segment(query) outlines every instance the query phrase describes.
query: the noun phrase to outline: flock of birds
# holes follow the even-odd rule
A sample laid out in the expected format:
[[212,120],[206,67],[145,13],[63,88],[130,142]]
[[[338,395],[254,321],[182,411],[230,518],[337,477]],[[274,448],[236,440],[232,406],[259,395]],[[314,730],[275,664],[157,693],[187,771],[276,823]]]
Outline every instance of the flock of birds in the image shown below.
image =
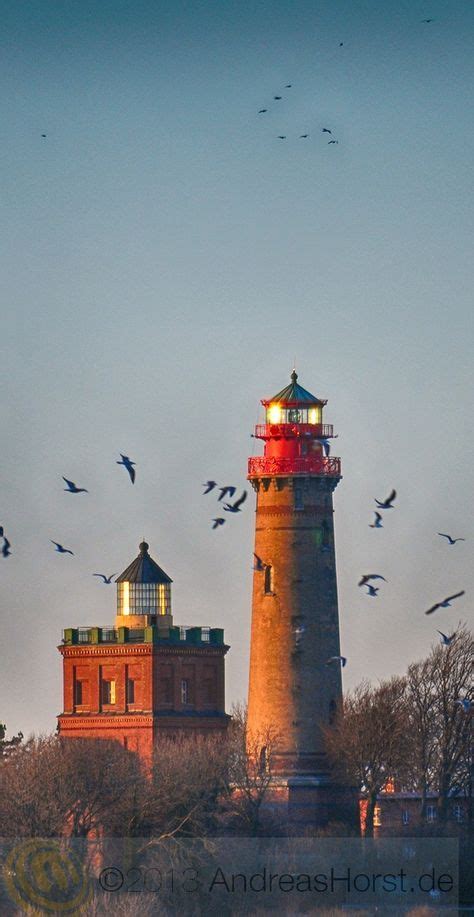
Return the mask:
[[[324,126],[321,130],[322,133],[331,135],[331,139],[328,141],[328,145],[338,145],[339,141],[332,136],[332,130]],[[265,107],[258,110],[258,114],[261,115],[267,114],[270,110],[266,107]],[[282,101],[283,97],[282,95],[277,94],[273,96],[273,101],[276,102]],[[299,139],[308,139],[311,135],[308,133],[303,133],[299,135]],[[277,139],[283,141],[287,139],[287,135],[279,134],[281,135],[277,135]],[[287,83],[284,88],[288,90],[292,88],[292,83]],[[344,43],[340,43],[340,47],[342,47]]]
[[[127,455],[120,454],[120,459],[116,463],[123,466],[128,473],[131,483],[134,484],[135,480],[135,462],[131,460]],[[85,487],[78,487],[75,482],[62,476],[66,486],[63,490],[67,493],[76,495],[82,493],[90,493]],[[12,554],[10,542],[4,533],[4,528],[0,525],[0,537],[3,538],[3,544],[0,552],[5,559]],[[50,539],[51,542],[54,546],[56,552],[60,554],[69,554],[74,556],[74,552],[60,543]],[[113,577],[117,574],[111,574],[108,578],[105,574],[95,573],[91,575],[101,578],[105,584],[111,584]]]
[[[203,485],[205,487],[204,496],[217,488],[219,493],[218,502],[220,502],[228,495],[230,499],[235,495],[236,487],[232,485],[219,486],[216,481],[210,480]],[[241,511],[241,507],[247,497],[247,492],[245,489],[242,494],[234,503],[226,502],[223,503],[223,510],[227,512],[235,514]],[[223,525],[227,520],[223,517],[217,517],[212,519],[213,524],[212,529],[214,530]]]
[[[374,498],[377,506],[374,523],[370,524],[370,528],[382,528],[382,512],[393,508],[393,504],[397,494],[394,488],[384,502]],[[381,580],[386,582],[385,577],[379,573],[363,574],[358,583],[359,587],[366,586],[369,597],[377,597],[380,588],[372,585],[371,580]],[[431,606],[424,614],[429,615],[441,608],[449,608],[453,600],[465,594],[465,589],[447,597]],[[441,645],[450,646],[456,637],[456,631],[449,635],[439,631]],[[466,697],[456,699],[455,705],[460,705],[466,713],[470,711],[473,701]],[[347,662],[347,657],[340,655],[329,658],[325,664],[339,663],[343,668]],[[465,541],[462,537],[453,538],[450,534],[438,532],[439,536],[447,539],[449,545],[452,546],[459,541]]]
[[[321,128],[321,133],[330,135],[331,139],[328,141],[328,145],[339,145],[339,140],[332,136],[332,130],[326,127]],[[279,92],[273,95],[272,101],[276,103],[282,102],[284,97],[281,93],[284,91],[279,89]],[[268,114],[271,110],[267,106],[271,103],[265,103],[265,107],[258,109],[258,115],[260,116]],[[288,134],[280,134],[275,137],[280,141],[284,141],[288,139]],[[309,139],[310,135],[309,133],[302,133],[298,135],[299,139]],[[433,18],[427,18],[420,21],[424,24],[429,24],[435,21]],[[292,89],[293,83],[287,83],[284,87],[285,91]],[[339,44],[339,48],[344,47],[344,42],[340,41]]]

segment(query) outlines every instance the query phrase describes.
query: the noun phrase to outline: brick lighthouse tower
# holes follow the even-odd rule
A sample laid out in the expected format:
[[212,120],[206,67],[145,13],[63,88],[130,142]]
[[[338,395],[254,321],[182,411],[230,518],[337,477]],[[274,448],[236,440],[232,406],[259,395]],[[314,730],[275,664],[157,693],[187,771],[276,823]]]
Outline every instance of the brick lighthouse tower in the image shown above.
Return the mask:
[[264,456],[249,458],[248,478],[256,492],[255,569],[254,573],[248,710],[248,729],[250,734],[263,736],[269,727],[278,734],[272,756],[275,781],[280,797],[288,801],[290,814],[311,811],[314,823],[322,824],[335,818],[339,793],[331,780],[321,727],[330,723],[342,695],[340,663],[326,661],[340,653],[332,494],[342,476],[340,459],[329,454],[333,427],[322,422],[325,402],[299,386],[295,370],[288,385],[269,400],[262,400],[267,422],[256,426],[254,436],[264,441]]

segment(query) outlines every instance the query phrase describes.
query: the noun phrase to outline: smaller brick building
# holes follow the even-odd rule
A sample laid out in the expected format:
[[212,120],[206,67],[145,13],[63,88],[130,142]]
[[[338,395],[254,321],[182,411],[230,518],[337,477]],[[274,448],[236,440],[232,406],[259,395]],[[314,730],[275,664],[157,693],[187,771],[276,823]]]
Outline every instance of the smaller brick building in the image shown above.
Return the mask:
[[64,737],[101,738],[118,739],[125,747],[138,752],[143,761],[150,762],[156,739],[160,736],[174,737],[178,734],[223,734],[230,719],[225,712],[225,655],[229,647],[225,645],[223,630],[218,628],[175,626],[171,609],[171,579],[148,554],[148,544],[142,542],[138,556],[117,579],[117,611],[114,626],[78,627],[65,629],[62,645],[58,647],[63,657],[64,708],[58,719],[59,734]]

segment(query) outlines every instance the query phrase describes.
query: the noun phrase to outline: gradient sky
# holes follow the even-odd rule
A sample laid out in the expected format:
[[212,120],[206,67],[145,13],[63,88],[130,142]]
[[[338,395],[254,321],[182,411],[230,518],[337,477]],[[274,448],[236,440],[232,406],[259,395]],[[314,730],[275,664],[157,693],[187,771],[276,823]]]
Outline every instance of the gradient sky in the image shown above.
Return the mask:
[[[2,139],[1,518],[14,553],[0,562],[1,640],[0,717],[11,731],[52,731],[61,708],[61,660],[56,648],[65,626],[112,623],[116,591],[91,576],[94,571],[121,572],[132,560],[144,535],[152,555],[172,578],[175,622],[223,627],[231,649],[227,658],[228,704],[246,697],[250,624],[254,499],[216,533],[209,528],[217,503],[200,486],[209,478],[244,487],[247,457],[261,447],[250,435],[263,399],[287,384],[295,360],[301,384],[328,402],[325,419],[336,426],[344,478],[334,495],[342,650],[348,657],[344,686],[400,672],[428,651],[438,628],[450,633],[460,619],[472,622],[472,189],[474,132],[472,118],[474,8],[471,2],[351,0],[152,2],[148,0],[17,0],[1,4]],[[394,485],[400,495],[381,532],[370,529],[374,495],[382,499]],[[388,578],[375,601],[356,586],[360,574],[377,571]],[[429,619],[423,613],[432,603],[464,587],[466,596]],[[136,485],[115,462],[123,451],[137,462]],[[63,493],[61,474],[90,490],[75,498]],[[55,554],[50,538],[69,546],[75,557]],[[467,538],[450,549],[438,530]],[[327,126],[340,143],[328,146]]]

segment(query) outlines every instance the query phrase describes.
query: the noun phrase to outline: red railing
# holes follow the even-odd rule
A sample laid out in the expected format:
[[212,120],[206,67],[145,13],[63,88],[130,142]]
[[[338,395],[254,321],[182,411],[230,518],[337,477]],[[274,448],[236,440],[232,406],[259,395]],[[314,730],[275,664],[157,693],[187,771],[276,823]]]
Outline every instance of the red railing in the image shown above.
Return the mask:
[[323,424],[285,423],[283,424],[257,424],[255,428],[255,437],[265,440],[272,438],[292,438],[296,436],[305,437],[333,437],[333,424]]
[[314,456],[293,458],[284,458],[259,456],[250,458],[248,462],[248,476],[263,476],[304,474],[341,476],[341,461],[339,457],[318,457]]

